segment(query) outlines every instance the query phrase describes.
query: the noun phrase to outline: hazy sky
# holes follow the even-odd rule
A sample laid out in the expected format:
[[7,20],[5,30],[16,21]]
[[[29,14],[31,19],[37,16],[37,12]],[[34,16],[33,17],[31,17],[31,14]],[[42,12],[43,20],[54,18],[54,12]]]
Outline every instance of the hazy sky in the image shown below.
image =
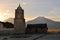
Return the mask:
[[0,21],[6,20],[6,19],[10,18],[14,18],[15,12],[15,10],[18,6],[20,2],[21,7],[23,8],[25,12],[24,11],[25,17],[27,20],[27,21],[35,18],[35,17],[42,16],[56,21],[60,21],[60,0],[0,0]]

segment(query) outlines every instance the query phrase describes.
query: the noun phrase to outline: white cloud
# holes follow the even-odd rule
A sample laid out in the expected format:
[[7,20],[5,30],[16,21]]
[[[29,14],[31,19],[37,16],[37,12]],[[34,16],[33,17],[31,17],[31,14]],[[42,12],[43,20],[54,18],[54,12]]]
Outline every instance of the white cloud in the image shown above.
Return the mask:
[[55,21],[59,21],[60,23],[60,16],[45,16],[45,17]]
[[57,11],[57,10],[58,9],[54,8],[52,9],[51,9],[49,13],[55,14]]
[[60,12],[60,10],[56,9],[58,8],[54,8],[50,10],[49,13],[53,15],[58,15]]
[[26,2],[22,2],[23,5],[27,5],[27,3]]
[[48,13],[49,16],[60,16],[60,10],[57,8],[52,8]]

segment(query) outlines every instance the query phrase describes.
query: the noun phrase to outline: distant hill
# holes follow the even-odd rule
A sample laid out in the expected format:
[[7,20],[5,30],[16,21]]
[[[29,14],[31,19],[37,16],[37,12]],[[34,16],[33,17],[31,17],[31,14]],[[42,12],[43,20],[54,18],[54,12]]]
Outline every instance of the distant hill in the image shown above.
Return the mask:
[[9,22],[14,24],[14,18],[9,18],[5,20],[5,22]]
[[38,17],[33,20],[27,22],[27,24],[37,24],[42,23],[40,24],[44,23],[47,23],[48,28],[56,29],[60,29],[60,22],[56,22],[47,18],[43,17]]
[[[33,20],[26,22],[26,24],[34,24],[43,23],[47,23],[48,28],[56,29],[60,29],[60,22],[56,22],[47,18],[43,17],[38,17]],[[14,18],[10,18],[6,20],[5,21],[5,22],[9,22],[14,24]]]

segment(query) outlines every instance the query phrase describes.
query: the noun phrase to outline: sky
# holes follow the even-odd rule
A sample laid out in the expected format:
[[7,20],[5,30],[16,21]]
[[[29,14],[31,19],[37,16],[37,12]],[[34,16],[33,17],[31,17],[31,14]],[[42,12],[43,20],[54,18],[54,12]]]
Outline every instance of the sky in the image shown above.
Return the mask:
[[32,20],[37,17],[39,16],[48,18],[55,21],[60,21],[60,0],[0,0],[0,21],[3,21],[9,18],[14,18],[15,16],[15,9],[18,7],[19,3],[24,10],[24,14],[26,21]]

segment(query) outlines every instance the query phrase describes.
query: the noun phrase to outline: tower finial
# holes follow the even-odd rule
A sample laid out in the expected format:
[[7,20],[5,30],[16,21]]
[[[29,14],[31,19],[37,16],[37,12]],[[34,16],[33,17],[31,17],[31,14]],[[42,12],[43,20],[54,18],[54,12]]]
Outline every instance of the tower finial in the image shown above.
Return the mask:
[[20,5],[20,2],[18,7],[22,7]]
[[17,8],[18,9],[22,9],[20,5],[20,2],[19,5]]
[[20,8],[20,4],[19,2],[19,6]]
[[21,5],[20,4],[19,2],[17,9],[22,9]]

